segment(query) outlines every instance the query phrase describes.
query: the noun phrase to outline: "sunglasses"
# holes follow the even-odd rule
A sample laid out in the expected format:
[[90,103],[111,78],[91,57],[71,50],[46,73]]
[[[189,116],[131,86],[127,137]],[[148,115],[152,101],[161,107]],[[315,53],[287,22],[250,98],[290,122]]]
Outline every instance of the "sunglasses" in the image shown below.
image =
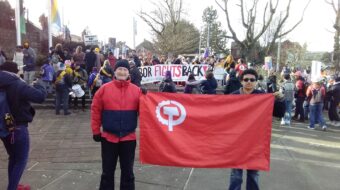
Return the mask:
[[255,82],[257,80],[253,78],[244,78],[243,81],[245,82],[249,82],[250,81],[251,82]]

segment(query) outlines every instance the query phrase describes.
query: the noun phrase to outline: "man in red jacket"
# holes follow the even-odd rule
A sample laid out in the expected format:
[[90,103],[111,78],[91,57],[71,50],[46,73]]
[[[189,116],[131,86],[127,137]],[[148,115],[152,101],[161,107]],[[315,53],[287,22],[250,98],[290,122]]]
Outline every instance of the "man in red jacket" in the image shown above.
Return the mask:
[[120,189],[129,190],[134,190],[135,188],[133,168],[136,145],[136,137],[135,130],[137,126],[137,118],[139,106],[139,98],[141,94],[140,88],[128,81],[130,68],[127,60],[122,60],[117,62],[114,69],[115,79],[110,82],[105,84],[99,88],[94,97],[91,109],[91,125],[94,141],[101,142],[102,158],[102,172],[100,186],[100,190],[114,189],[114,180],[115,170],[118,158],[120,161],[121,172]]

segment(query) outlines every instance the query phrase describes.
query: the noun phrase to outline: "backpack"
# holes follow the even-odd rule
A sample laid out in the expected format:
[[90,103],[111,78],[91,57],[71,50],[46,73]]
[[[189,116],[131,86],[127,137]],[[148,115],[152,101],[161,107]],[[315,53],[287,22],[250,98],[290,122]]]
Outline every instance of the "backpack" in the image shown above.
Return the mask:
[[0,89],[0,137],[2,138],[7,136],[14,131],[15,127],[14,117],[12,115],[10,111],[10,108],[7,99],[6,91]]

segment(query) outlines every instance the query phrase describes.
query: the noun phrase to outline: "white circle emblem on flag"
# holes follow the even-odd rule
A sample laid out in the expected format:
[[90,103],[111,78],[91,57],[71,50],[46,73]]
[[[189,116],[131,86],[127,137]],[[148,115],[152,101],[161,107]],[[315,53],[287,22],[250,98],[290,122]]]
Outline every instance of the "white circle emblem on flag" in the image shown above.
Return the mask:
[[[180,103],[176,101],[172,100],[168,100],[160,102],[156,108],[156,116],[160,123],[167,126],[169,131],[173,131],[173,127],[182,123],[183,123],[186,117],[186,111],[183,105]],[[161,109],[163,114],[168,116],[168,119],[163,118],[161,113]],[[178,119],[174,120],[174,116],[178,117]],[[174,105],[177,107],[172,106],[168,106],[170,105]]]

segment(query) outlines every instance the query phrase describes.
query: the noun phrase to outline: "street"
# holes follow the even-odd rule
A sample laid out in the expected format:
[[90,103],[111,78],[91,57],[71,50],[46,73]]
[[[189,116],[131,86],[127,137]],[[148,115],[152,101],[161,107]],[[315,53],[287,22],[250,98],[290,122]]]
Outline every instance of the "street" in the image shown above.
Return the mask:
[[[101,157],[100,144],[93,141],[90,126],[90,110],[85,111],[73,112],[71,116],[55,115],[53,110],[46,110],[38,109],[33,123],[30,124],[31,148],[29,161],[22,179],[22,184],[30,184],[32,189],[49,190],[91,190],[98,189],[101,175]],[[340,190],[340,128],[330,127],[325,133],[319,129],[313,130],[307,128],[307,123],[293,123],[292,127],[280,127],[278,119],[273,118],[273,124],[271,150],[271,172],[260,172],[260,189],[275,190]],[[136,190],[219,190],[228,189],[230,169],[198,169],[141,165],[139,160],[138,146],[136,151],[135,166]],[[0,146],[0,189],[6,189],[7,179],[7,155],[3,146]],[[116,186],[119,187],[119,168],[117,166],[116,175]]]

